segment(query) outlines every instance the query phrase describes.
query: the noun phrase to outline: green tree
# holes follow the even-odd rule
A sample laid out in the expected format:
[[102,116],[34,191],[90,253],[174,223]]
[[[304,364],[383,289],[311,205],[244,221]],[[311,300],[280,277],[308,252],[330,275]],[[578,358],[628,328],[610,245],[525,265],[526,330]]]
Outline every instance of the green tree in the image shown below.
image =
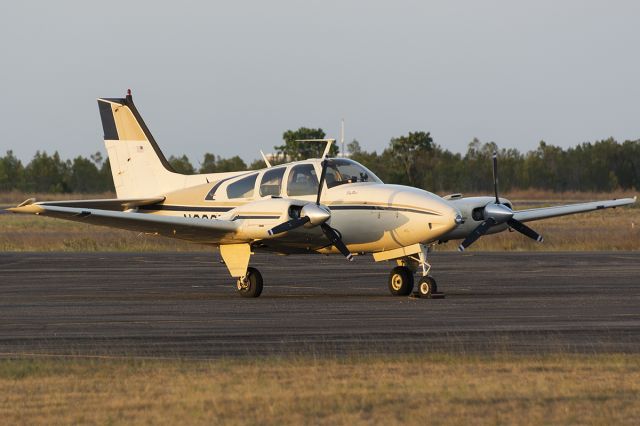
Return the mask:
[[253,161],[248,165],[248,169],[251,170],[257,170],[266,167],[265,161],[261,158]]
[[[284,161],[296,161],[311,158],[320,158],[325,148],[326,144],[321,142],[297,142],[298,140],[313,139],[325,139],[325,132],[320,128],[316,129],[301,127],[296,130],[288,130],[284,132],[283,137],[284,144],[273,148],[277,149],[278,155],[282,155]],[[333,143],[328,156],[333,157],[337,156],[339,150],[335,143]]]
[[84,193],[95,192],[99,192],[103,190],[104,186],[102,181],[102,177],[98,168],[95,163],[88,159],[80,156],[77,156],[71,164],[68,185],[68,189],[72,192],[79,192]]
[[51,157],[45,152],[37,151],[34,157],[25,168],[25,189],[32,191],[50,193],[58,193],[69,192],[69,174],[70,162],[65,162],[61,160],[57,150]]
[[102,184],[102,188],[101,191],[115,191],[115,189],[111,169],[110,164],[110,160],[107,158],[102,164],[100,168],[100,176]]
[[357,155],[363,152],[359,142],[355,139],[352,140],[352,141],[347,144],[346,148],[347,152],[350,156]]
[[411,132],[406,136],[402,136],[391,139],[389,149],[394,158],[402,168],[406,181],[409,185],[414,186],[422,181],[423,171],[417,167],[419,157],[428,154],[433,148],[433,140],[429,132],[417,131],[419,132]]
[[227,172],[247,170],[247,165],[239,156],[235,156],[230,158],[225,159],[218,157],[217,166],[216,164],[217,169],[216,172]]
[[0,191],[8,191],[20,188],[23,186],[24,172],[24,167],[19,159],[15,156],[11,150],[7,150],[5,157],[0,157]]
[[168,161],[177,173],[186,174],[188,175],[195,174],[195,169],[186,155],[180,157],[176,157],[172,155],[168,160]]
[[217,160],[215,155],[211,153],[205,153],[199,169],[199,173],[203,174],[210,173],[217,173]]

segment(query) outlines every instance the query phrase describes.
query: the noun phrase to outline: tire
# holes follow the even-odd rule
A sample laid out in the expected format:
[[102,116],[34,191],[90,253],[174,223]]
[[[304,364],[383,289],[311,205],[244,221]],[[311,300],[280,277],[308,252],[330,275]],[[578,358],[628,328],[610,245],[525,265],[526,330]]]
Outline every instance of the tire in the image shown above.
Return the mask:
[[421,297],[426,298],[430,298],[433,293],[437,293],[437,286],[435,281],[431,276],[427,276],[421,278],[418,283],[418,292]]
[[253,298],[259,297],[261,295],[263,288],[263,279],[259,271],[255,268],[249,267],[247,270],[247,275],[244,277],[244,281],[242,278],[238,278],[237,283],[237,288],[238,292],[242,297]]
[[389,290],[393,296],[406,296],[411,294],[414,285],[413,274],[407,267],[398,266],[393,268],[389,276],[388,285]]

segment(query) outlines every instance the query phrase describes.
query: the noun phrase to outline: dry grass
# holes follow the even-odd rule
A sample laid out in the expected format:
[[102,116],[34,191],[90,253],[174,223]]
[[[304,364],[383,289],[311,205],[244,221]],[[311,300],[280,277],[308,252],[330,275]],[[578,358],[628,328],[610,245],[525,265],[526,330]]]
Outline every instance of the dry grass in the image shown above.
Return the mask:
[[[524,200],[550,200],[554,202],[576,202],[598,200],[616,199],[633,197],[638,192],[635,190],[619,190],[608,192],[584,192],[574,191],[558,192],[536,189],[527,189],[525,190],[514,190],[500,194],[501,197],[507,198],[513,201]],[[493,195],[484,193],[474,195]],[[463,194],[469,196],[472,194]]]
[[[544,244],[538,244],[519,234],[506,232],[484,237],[474,244],[473,250],[496,251],[574,251],[597,250],[640,250],[640,203],[632,206],[544,220],[528,224],[545,237]],[[0,214],[0,251],[194,251],[207,250],[204,246],[186,243],[182,241],[144,235],[133,232],[118,230],[49,218],[8,214]],[[535,191],[523,191],[505,195],[513,201],[517,209],[542,206],[549,204],[567,203],[630,196],[630,193],[555,193]],[[0,199],[14,199],[23,200],[24,194],[16,193],[5,194]],[[451,242],[436,248],[445,251],[455,250],[458,243]],[[95,194],[90,197],[107,198],[114,194]],[[64,198],[82,198],[78,195],[65,194]],[[50,199],[45,195],[41,199]]]
[[150,236],[136,232],[96,226],[52,218],[47,218],[29,215],[5,214],[0,214],[0,251],[71,251],[80,252],[103,251],[201,251],[206,248],[201,245],[192,244],[179,240]]
[[82,423],[115,424],[405,424],[636,424],[640,414],[640,357],[636,355],[581,356],[573,355],[471,357],[432,354],[405,356],[373,356],[354,358],[269,358],[205,361],[75,360],[0,360],[0,416],[6,424],[69,424]]

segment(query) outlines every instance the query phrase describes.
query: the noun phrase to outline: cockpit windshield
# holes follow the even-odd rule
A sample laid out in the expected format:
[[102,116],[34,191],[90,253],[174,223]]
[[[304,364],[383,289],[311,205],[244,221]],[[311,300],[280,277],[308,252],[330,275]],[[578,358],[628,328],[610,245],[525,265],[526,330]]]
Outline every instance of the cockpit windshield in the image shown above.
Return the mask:
[[353,183],[367,182],[382,183],[382,181],[370,171],[361,165],[351,160],[345,159],[330,159],[327,167],[326,178],[327,187],[331,188],[342,184]]

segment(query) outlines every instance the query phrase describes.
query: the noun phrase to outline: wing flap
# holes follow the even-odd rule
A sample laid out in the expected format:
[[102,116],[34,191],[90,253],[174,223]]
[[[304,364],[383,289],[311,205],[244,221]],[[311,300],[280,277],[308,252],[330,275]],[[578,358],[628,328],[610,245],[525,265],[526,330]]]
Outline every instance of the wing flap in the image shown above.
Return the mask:
[[622,206],[635,203],[636,197],[632,198],[629,198],[613,200],[599,201],[559,206],[555,206],[543,208],[538,208],[516,211],[515,210],[513,218],[521,222],[525,222],[554,217],[587,212],[597,210]]

